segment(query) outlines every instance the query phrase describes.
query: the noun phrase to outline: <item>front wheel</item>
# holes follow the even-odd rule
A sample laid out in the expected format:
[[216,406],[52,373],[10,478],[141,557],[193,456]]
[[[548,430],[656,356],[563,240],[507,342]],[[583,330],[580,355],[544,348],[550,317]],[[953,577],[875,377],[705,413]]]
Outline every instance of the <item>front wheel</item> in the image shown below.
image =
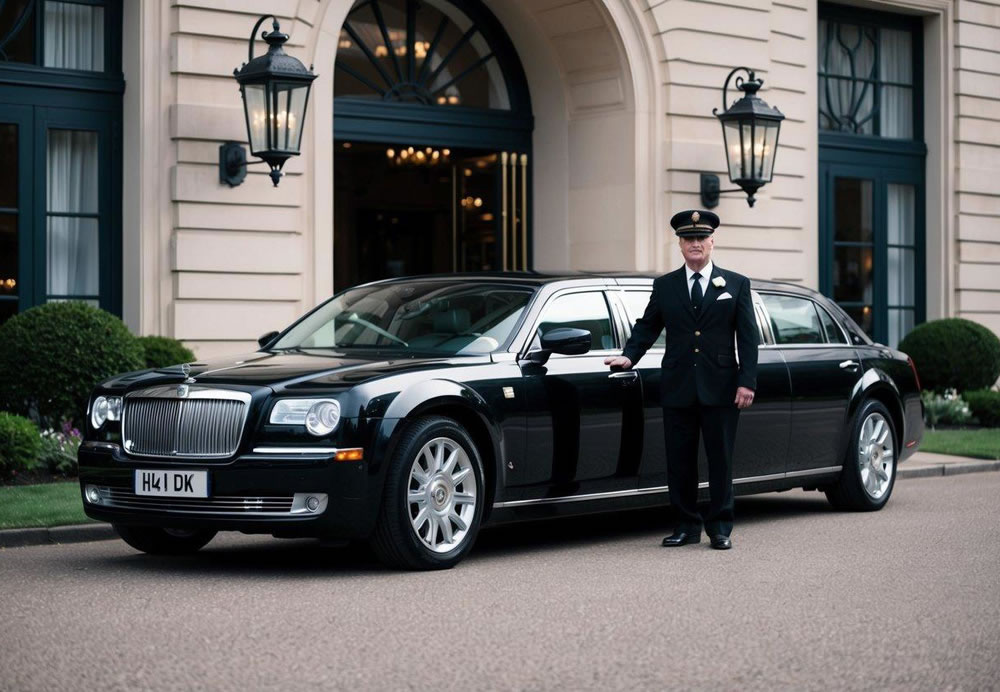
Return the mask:
[[897,457],[896,452],[897,436],[890,413],[880,401],[868,400],[862,404],[853,421],[851,441],[848,446],[844,466],[838,481],[824,490],[834,508],[859,511],[872,511],[881,509],[889,499],[894,485]]
[[458,423],[448,418],[432,416],[416,419],[404,431],[389,464],[380,514],[371,543],[374,552],[389,566],[411,569],[445,569],[456,565],[472,547],[480,525],[485,494],[484,475],[479,453],[470,436]]
[[169,529],[165,528],[128,526],[116,524],[112,527],[128,545],[142,552],[159,555],[180,555],[193,553],[198,551],[214,538],[217,532],[208,530]]

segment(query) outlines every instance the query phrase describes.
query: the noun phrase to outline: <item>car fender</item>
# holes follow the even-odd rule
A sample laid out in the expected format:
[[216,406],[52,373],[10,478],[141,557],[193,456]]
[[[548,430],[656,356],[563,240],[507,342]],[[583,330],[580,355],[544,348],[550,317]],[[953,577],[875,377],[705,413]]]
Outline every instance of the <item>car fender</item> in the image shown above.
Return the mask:
[[[414,383],[403,390],[389,404],[376,432],[370,464],[370,474],[378,477],[379,482],[371,485],[378,491],[378,498],[372,497],[372,501],[380,501],[385,471],[395,447],[407,421],[426,412],[431,412],[442,407],[461,408],[466,414],[475,416],[489,435],[494,468],[483,470],[489,474],[492,470],[493,486],[489,491],[485,509],[487,514],[496,490],[497,479],[503,478],[499,466],[502,462],[502,429],[492,414],[488,404],[477,392],[467,385],[451,380],[435,378]],[[488,458],[483,458],[484,465],[490,463]]]
[[[845,424],[849,426],[857,412],[865,400],[876,397],[886,405],[892,415],[897,428],[901,428],[901,424],[905,420],[901,400],[901,395],[895,382],[886,372],[876,367],[868,367],[856,383],[851,393]],[[852,431],[850,427],[845,427],[845,432],[840,451],[840,459],[844,458],[850,439]],[[897,445],[901,444],[905,432],[901,429],[897,429]],[[897,449],[897,457],[901,451]]]

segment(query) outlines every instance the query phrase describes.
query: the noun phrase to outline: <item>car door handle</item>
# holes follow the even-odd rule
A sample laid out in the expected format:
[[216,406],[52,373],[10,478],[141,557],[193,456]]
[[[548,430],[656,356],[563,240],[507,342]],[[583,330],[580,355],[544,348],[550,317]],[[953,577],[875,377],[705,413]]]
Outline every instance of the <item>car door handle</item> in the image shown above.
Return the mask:
[[638,377],[637,371],[631,370],[615,371],[608,375],[608,379],[620,379],[633,380]]
[[839,363],[839,368],[848,370],[855,371],[859,368],[859,362],[852,360],[847,360]]

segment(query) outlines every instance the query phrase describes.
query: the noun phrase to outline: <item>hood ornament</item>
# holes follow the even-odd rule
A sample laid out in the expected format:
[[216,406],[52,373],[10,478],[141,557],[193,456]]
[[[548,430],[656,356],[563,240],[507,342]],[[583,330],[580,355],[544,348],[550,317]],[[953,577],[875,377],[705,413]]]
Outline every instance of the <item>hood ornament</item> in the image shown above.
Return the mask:
[[[191,364],[185,363],[180,366],[182,373],[186,379],[183,381],[187,384],[192,384],[197,381],[193,378],[189,376],[191,369]],[[186,396],[186,390],[184,394],[180,394],[180,396]]]

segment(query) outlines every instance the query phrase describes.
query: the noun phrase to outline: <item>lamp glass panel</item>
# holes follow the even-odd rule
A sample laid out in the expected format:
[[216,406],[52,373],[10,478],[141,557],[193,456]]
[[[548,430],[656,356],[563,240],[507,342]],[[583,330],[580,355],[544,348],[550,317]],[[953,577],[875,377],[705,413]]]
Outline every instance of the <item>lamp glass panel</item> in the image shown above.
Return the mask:
[[742,156],[740,129],[740,125],[739,121],[726,121],[723,127],[727,151],[726,150],[729,169],[729,176],[731,180],[735,180],[741,176]]
[[748,119],[741,121],[741,130],[742,134],[741,147],[742,160],[739,178],[744,179],[749,179],[754,177],[754,163],[753,158],[755,150],[754,145],[754,130],[752,120]]
[[302,129],[305,113],[306,102],[309,86],[305,85],[285,84],[276,84],[274,87],[278,105],[273,117],[276,134],[276,149],[299,152]]
[[267,106],[265,94],[266,90],[264,84],[246,84],[244,88],[244,94],[247,124],[251,150],[254,155],[261,151],[268,149],[267,124]]
[[764,121],[758,124],[758,128],[762,133],[761,139],[763,140],[760,161],[760,179],[770,182],[773,176],[773,170],[780,126],[780,122]]

